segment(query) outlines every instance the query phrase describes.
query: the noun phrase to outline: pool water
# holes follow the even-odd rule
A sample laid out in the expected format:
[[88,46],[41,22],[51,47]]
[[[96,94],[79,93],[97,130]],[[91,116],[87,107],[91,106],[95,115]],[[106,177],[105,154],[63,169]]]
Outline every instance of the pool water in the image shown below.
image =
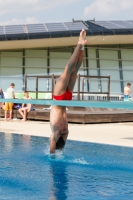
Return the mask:
[[17,200],[33,199],[56,200],[109,200],[114,200],[133,199],[133,148],[121,147],[109,145],[71,141],[68,140],[63,155],[61,152],[57,152],[55,156],[51,157],[48,150],[49,142],[48,138],[14,134],[0,133],[0,200],[6,200],[10,199]]

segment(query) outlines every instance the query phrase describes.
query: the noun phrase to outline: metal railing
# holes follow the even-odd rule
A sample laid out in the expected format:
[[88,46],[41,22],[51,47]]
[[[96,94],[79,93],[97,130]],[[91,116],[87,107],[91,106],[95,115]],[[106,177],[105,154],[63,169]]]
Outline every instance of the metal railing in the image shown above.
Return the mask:
[[[106,76],[87,76],[78,74],[77,76],[78,84],[78,90],[77,92],[73,92],[73,95],[77,94],[77,99],[79,100],[83,100],[84,95],[91,95],[93,94],[94,96],[98,95],[102,95],[106,96],[107,100],[110,100],[110,75]],[[25,80],[24,91],[32,92],[36,93],[36,99],[38,99],[38,93],[49,93],[53,94],[54,90],[55,81],[58,77],[59,79],[59,75],[55,75],[53,73],[50,77],[50,75],[38,76],[29,76],[25,75]],[[85,92],[84,89],[84,79],[89,79],[91,78],[97,78],[99,80],[104,79],[108,79],[107,92],[88,92],[90,91]],[[52,87],[51,86],[51,91],[39,91],[38,88],[38,80],[41,79],[51,79],[51,83]],[[29,91],[27,85],[27,79],[29,78],[35,78],[36,80],[36,90],[34,91]],[[52,100],[52,96],[51,94],[51,98]],[[82,90],[79,89],[82,88]],[[82,77],[82,82],[81,80]],[[82,99],[81,97],[82,95]]]

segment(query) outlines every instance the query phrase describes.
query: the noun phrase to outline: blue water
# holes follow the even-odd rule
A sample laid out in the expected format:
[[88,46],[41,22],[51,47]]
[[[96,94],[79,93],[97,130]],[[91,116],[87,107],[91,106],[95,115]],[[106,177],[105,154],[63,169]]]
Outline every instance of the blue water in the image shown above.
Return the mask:
[[133,199],[133,148],[121,147],[99,144],[71,141],[67,141],[66,147],[63,154],[59,152],[53,157],[50,156],[48,151],[49,139],[47,138],[38,137],[14,134],[0,133],[0,200],[23,200],[27,199],[38,200],[42,199],[47,200],[96,200],[114,200]]

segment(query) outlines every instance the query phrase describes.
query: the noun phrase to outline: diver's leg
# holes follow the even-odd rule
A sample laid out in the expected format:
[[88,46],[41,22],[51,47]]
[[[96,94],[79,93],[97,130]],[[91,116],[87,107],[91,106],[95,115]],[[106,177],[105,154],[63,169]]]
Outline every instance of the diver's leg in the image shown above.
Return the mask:
[[77,76],[78,71],[82,64],[84,55],[84,50],[81,50],[78,61],[70,77],[69,83],[67,88],[69,91],[73,91],[75,84]]
[[79,59],[80,53],[81,55],[81,50],[82,46],[86,44],[86,41],[84,36],[86,33],[83,29],[80,33],[79,40],[77,45],[68,63],[63,72],[59,78],[55,86],[54,91],[54,95],[58,96],[59,95],[63,94],[66,90],[68,86],[70,79],[72,73],[76,66]]

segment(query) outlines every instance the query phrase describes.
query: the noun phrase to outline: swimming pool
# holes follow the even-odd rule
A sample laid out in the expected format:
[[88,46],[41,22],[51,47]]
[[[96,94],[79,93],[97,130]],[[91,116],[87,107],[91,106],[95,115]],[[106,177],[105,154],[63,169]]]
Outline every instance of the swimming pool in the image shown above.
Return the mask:
[[122,147],[110,145],[98,144],[73,141],[67,141],[67,143],[64,154],[58,153],[55,157],[51,157],[48,152],[49,139],[47,138],[24,135],[14,134],[0,133],[0,199],[7,199],[19,200],[30,199],[67,200],[106,200],[133,199],[133,148]]

